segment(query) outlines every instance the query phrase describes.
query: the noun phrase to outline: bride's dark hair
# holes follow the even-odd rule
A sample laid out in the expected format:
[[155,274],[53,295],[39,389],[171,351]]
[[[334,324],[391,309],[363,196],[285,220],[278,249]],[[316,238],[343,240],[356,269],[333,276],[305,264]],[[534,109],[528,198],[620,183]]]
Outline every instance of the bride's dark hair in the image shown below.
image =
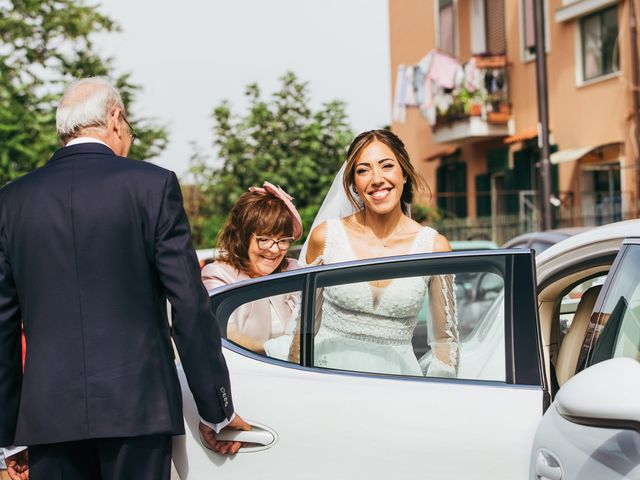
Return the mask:
[[348,150],[345,171],[343,179],[343,187],[348,199],[357,210],[362,210],[362,203],[358,200],[357,196],[352,190],[355,183],[355,168],[356,162],[365,148],[374,141],[378,141],[384,144],[392,150],[406,178],[401,198],[401,209],[405,215],[409,215],[410,206],[413,199],[413,190],[415,186],[419,191],[429,187],[423,178],[417,174],[404,145],[398,136],[389,130],[383,129],[361,132],[351,143]]

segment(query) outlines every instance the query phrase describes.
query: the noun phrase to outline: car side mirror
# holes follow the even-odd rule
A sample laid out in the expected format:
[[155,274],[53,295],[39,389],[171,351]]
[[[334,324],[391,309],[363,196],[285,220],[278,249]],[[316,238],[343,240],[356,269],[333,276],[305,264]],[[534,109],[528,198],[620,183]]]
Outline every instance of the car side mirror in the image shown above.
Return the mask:
[[634,359],[626,358],[614,358],[594,365],[577,374],[565,383],[559,391],[555,400],[555,405],[559,413],[571,422],[589,426],[611,428],[626,428],[640,431],[640,378],[640,363]]

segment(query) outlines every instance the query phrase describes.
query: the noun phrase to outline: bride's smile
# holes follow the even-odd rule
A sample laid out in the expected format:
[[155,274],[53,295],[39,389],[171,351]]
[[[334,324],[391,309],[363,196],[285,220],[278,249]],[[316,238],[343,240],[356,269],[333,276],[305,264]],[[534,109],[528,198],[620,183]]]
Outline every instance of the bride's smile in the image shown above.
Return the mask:
[[400,208],[400,204],[405,178],[404,173],[393,151],[384,143],[377,141],[372,141],[362,152],[355,166],[354,186],[357,193],[371,211],[380,214],[388,213],[396,208]]
[[391,189],[389,188],[384,188],[386,189],[381,189],[370,192],[369,193],[370,196],[375,200],[382,200],[386,199]]

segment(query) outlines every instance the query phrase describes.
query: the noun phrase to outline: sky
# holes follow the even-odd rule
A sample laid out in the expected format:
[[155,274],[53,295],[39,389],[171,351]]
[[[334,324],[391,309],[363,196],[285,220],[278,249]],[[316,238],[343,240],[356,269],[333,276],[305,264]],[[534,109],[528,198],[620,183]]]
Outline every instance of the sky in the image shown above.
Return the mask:
[[278,77],[291,70],[302,80],[309,82],[312,107],[317,108],[325,102],[338,99],[347,102],[347,114],[354,132],[390,125],[391,111],[388,9],[387,0],[193,0],[144,2],[140,0],[102,0],[99,10],[114,19],[121,26],[121,32],[97,35],[93,38],[99,52],[113,58],[116,73],[131,72],[133,82],[143,86],[132,109],[136,118],[149,117],[167,126],[170,133],[170,143],[161,156],[152,161],[183,176],[188,169],[194,141],[214,166],[212,110],[224,99],[228,99],[235,113],[245,112],[244,90],[247,84],[257,82],[264,96],[269,95],[279,87]]

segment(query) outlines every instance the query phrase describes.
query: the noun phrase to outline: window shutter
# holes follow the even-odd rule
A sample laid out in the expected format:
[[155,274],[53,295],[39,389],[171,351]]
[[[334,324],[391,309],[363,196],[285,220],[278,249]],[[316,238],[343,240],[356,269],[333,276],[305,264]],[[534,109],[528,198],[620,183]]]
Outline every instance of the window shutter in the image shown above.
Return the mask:
[[485,0],[485,16],[487,51],[494,54],[504,54],[506,51],[505,26],[505,7],[504,0]]
[[484,174],[476,175],[475,180],[476,195],[477,215],[478,217],[482,217],[491,215],[492,206],[491,205],[491,175],[488,173]]
[[535,49],[535,36],[534,13],[534,0],[524,0],[524,13],[523,11],[524,19],[524,23],[525,33],[524,37],[525,41],[525,49]]
[[454,165],[454,181],[453,188],[456,195],[454,197],[454,209],[456,214],[459,218],[463,218],[467,216],[467,166],[466,162],[459,162]]
[[447,167],[445,165],[441,165],[436,171],[436,190],[437,204],[438,208],[442,211],[448,211],[448,207],[447,203],[448,196],[446,195],[447,191],[446,184]]
[[454,7],[453,2],[447,1],[440,1],[439,6],[439,47],[441,50],[453,55],[455,54],[454,41]]

